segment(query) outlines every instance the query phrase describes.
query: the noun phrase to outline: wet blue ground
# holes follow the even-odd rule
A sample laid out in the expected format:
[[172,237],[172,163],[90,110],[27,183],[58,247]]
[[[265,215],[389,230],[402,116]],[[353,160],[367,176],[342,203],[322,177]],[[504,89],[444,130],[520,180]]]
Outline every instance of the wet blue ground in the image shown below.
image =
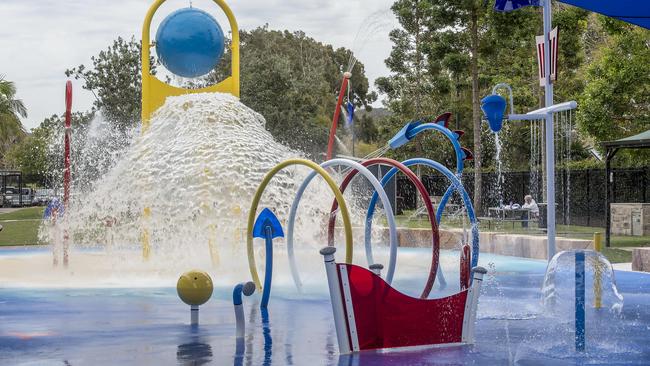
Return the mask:
[[[274,289],[267,319],[259,311],[257,297],[244,299],[248,328],[243,344],[237,344],[230,288],[216,288],[214,298],[200,308],[201,324],[197,329],[189,326],[189,308],[179,301],[174,288],[82,289],[0,289],[0,365],[201,365],[205,364],[264,365],[428,365],[432,364],[529,365],[572,365],[577,364],[650,365],[650,276],[628,272],[616,272],[619,290],[626,299],[622,313],[618,315],[592,309],[587,311],[587,350],[584,354],[573,351],[573,315],[551,317],[542,310],[540,293],[545,267],[544,262],[484,255],[481,264],[491,268],[480,299],[475,345],[443,348],[425,348],[384,352],[367,352],[352,356],[338,356],[330,304],[325,292],[301,298],[290,287]],[[420,282],[406,279],[396,284],[399,289],[420,288]]]

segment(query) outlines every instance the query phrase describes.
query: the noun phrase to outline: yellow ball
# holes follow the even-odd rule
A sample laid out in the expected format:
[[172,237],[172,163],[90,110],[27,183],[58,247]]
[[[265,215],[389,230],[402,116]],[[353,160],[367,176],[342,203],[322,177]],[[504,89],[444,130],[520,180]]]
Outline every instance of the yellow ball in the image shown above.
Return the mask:
[[177,283],[177,292],[181,300],[185,303],[189,305],[199,306],[207,302],[210,298],[213,292],[213,284],[211,278],[206,272],[197,270],[192,270],[182,274]]

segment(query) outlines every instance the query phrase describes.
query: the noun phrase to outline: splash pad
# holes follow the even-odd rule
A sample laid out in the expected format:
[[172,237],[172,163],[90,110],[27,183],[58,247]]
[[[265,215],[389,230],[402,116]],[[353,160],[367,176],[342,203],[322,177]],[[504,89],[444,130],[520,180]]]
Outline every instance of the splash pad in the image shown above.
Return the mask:
[[[390,143],[396,149],[427,129],[441,133],[452,143],[457,158],[455,172],[433,160],[416,157],[403,162],[375,158],[359,163],[337,158],[318,165],[275,141],[264,127],[264,118],[237,101],[239,86],[234,60],[237,43],[233,38],[233,73],[218,90],[184,91],[166,86],[145,71],[142,127],[108,173],[91,183],[89,191],[73,196],[63,222],[43,227],[43,235],[54,242],[68,232],[71,241],[70,266],[52,268],[49,248],[0,249],[0,362],[11,364],[246,364],[319,364],[334,365],[369,364],[571,364],[581,362],[643,364],[650,358],[647,347],[650,318],[650,277],[641,274],[617,273],[618,293],[631,295],[606,322],[598,312],[586,312],[586,322],[597,321],[604,327],[589,329],[585,353],[576,353],[573,348],[574,318],[549,311],[542,300],[561,299],[573,304],[573,296],[561,280],[575,272],[559,259],[550,277],[545,262],[481,254],[476,218],[460,177],[471,152],[460,146],[461,131],[448,130],[449,113],[428,121],[409,122]],[[431,226],[431,248],[408,248],[401,243],[386,193],[382,187],[399,172],[408,175],[423,196]],[[425,188],[408,167],[421,164],[444,173],[450,183],[444,202],[458,191],[472,225],[471,236],[454,250],[441,250],[437,228],[442,218],[443,203],[434,211]],[[373,240],[378,199],[391,232],[387,241]],[[395,168],[381,178],[372,176],[365,166],[376,163],[389,164]],[[358,184],[355,175],[362,175],[372,186],[357,190],[345,188]],[[204,292],[188,297],[194,281],[202,281]],[[162,1],[157,1],[145,21],[147,46],[151,17]],[[228,14],[235,39],[236,23],[223,2],[215,1]],[[344,176],[332,172],[332,164],[349,168]],[[545,298],[541,294],[542,282],[551,284]],[[612,275],[602,277],[606,288]],[[186,304],[178,299],[176,283]],[[192,307],[189,325],[187,304]],[[343,241],[335,235],[343,229]]]

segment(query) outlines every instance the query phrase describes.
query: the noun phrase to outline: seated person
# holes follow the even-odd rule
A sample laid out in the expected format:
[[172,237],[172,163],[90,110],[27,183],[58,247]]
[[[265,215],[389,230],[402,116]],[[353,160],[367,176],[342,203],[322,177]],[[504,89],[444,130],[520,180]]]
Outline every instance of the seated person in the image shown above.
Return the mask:
[[522,221],[522,227],[528,227],[528,219],[533,218],[537,218],[539,215],[539,208],[537,204],[530,194],[524,197],[524,204],[522,205],[522,209],[526,209],[529,211],[522,213]]

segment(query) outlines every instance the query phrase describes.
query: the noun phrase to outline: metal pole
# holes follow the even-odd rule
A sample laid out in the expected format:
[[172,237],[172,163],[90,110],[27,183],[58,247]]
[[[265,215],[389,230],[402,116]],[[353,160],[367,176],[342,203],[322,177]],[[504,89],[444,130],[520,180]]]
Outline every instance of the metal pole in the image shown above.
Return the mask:
[[606,154],[605,181],[605,189],[606,199],[605,216],[606,214],[605,223],[605,239],[606,247],[610,247],[610,234],[611,236],[610,227],[611,223],[610,212],[610,166],[611,154],[610,156],[611,151],[607,147]]
[[194,326],[198,326],[199,320],[199,306],[195,305],[192,305],[190,311],[191,309],[191,325]]
[[341,292],[339,285],[339,278],[337,272],[337,268],[334,257],[336,251],[336,247],[326,247],[320,250],[320,254],[323,255],[326,269],[330,295],[333,311],[335,327],[340,354],[346,354],[351,352],[350,339],[348,335],[347,323]]
[[[547,245],[548,261],[554,256],[556,251],[555,242],[556,229],[555,216],[555,155],[553,119],[553,115],[550,111],[545,117],[546,161],[547,193]],[[544,39],[544,59],[545,81],[545,107],[549,107],[553,105],[553,88],[550,77],[550,64],[551,60],[550,53],[550,45],[549,34],[551,30],[551,0],[545,0],[543,7]]]
[[612,189],[613,177],[613,173],[611,169],[611,161],[619,150],[615,148],[611,150],[608,148],[606,152],[606,170],[605,168],[606,176],[605,186],[606,194],[606,216],[605,220],[606,226],[606,230],[605,239],[606,247],[610,247],[611,231],[611,202],[613,195]]
[[576,351],[585,351],[585,253],[581,251],[575,252],[575,347]]

